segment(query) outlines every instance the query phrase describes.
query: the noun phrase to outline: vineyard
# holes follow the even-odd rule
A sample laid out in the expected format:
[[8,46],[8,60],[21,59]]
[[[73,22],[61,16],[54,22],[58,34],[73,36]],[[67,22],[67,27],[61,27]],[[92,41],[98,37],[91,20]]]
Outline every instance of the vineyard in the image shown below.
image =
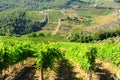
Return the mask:
[[[45,17],[44,14],[43,14],[38,11],[27,11],[25,16],[26,18],[26,19],[30,20],[39,21],[43,21]],[[34,15],[33,16],[33,14],[34,14]]]
[[120,80],[120,0],[10,0],[0,0],[0,80]]
[[[62,80],[67,80],[65,79],[74,80],[72,79],[82,80],[91,79],[93,74],[93,79],[96,80],[105,80],[103,79],[110,80],[116,80],[113,75],[114,74],[118,80],[119,78],[120,80],[120,68],[119,70],[120,64],[120,43],[118,42],[114,42],[111,40],[109,40],[103,43],[98,44],[94,43],[80,43],[60,42],[55,43],[51,42],[40,42],[39,40],[35,41],[34,39],[15,39],[15,38],[7,39],[7,37],[4,41],[4,37],[3,39],[0,39],[0,74],[0,79],[4,80],[8,80],[12,71],[11,70],[15,71],[16,65],[21,66],[21,65],[24,66],[28,63],[25,62],[31,63],[29,61],[33,60],[32,61],[31,66],[33,66],[33,68],[29,68],[29,67],[26,69],[34,69],[35,74],[37,70],[41,72],[38,72],[37,74],[38,76],[36,77],[42,80],[53,80],[53,78],[56,80],[61,80],[61,78],[63,78]],[[114,66],[116,68],[108,72],[108,73],[104,70],[99,67],[102,67],[97,64],[99,64],[105,65],[104,62],[109,62],[109,64]],[[69,75],[73,73],[71,67],[72,67],[76,68],[77,66],[80,70],[78,71],[83,73],[83,76],[78,73],[72,77],[73,76]],[[45,78],[50,77],[51,74],[48,73],[51,72],[54,76],[53,75],[52,79],[47,79]],[[70,70],[68,73],[63,71],[68,67]],[[16,80],[19,78],[14,75],[11,80],[15,79]],[[31,76],[27,76],[26,75],[25,80],[29,78]],[[71,76],[71,79],[69,79],[67,75]],[[61,71],[59,74],[59,66],[61,70]],[[24,70],[21,74],[25,74]],[[78,74],[80,76],[75,76]],[[32,58],[33,59],[28,59],[28,58]],[[35,79],[37,78],[31,77]],[[101,61],[103,61],[103,64],[102,63]],[[12,41],[13,39],[15,40],[13,41]],[[19,76],[19,75],[20,74],[16,75]],[[64,66],[66,65],[67,67]],[[110,75],[107,74],[109,73]],[[114,77],[109,77],[112,76]]]
[[58,10],[48,10],[50,11],[46,11],[48,15],[49,20],[49,24],[50,23],[58,22],[59,19],[61,19],[65,18],[64,14],[62,13]]

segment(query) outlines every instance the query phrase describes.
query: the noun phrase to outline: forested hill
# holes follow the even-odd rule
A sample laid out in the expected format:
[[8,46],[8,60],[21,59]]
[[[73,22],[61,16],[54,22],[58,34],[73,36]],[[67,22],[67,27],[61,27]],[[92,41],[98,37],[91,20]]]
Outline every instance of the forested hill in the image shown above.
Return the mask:
[[119,2],[119,0],[0,0],[0,11],[6,10],[7,9],[20,8],[28,10],[37,10],[54,8],[67,8],[76,7],[80,7],[89,6],[87,7],[92,6],[101,6],[101,5],[105,6],[114,7],[118,5],[113,1]]
[[[47,21],[47,17],[44,15],[34,11],[28,12],[27,12],[20,10],[7,10],[9,11],[4,11],[0,12],[0,17],[1,15],[0,20],[0,35],[5,36],[5,35],[9,36],[8,35],[10,36],[16,34],[26,34],[31,32],[35,32],[36,31],[41,30],[41,29],[45,24],[46,26]],[[30,17],[30,15],[31,15],[34,14],[34,16]],[[38,15],[39,15],[38,17],[37,15]],[[36,19],[36,15],[37,17]]]
[[49,8],[53,8],[56,7],[54,8],[61,7],[67,7],[67,4],[68,6],[70,2],[74,0],[0,0],[0,10],[4,10],[12,8],[24,8],[30,10],[35,10],[36,9],[37,10]]

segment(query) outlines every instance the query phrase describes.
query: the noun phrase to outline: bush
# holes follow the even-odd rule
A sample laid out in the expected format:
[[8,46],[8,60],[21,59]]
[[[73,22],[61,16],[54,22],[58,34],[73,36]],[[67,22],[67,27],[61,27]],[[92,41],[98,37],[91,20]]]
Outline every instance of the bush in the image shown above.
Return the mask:
[[105,30],[101,31],[99,31],[95,33],[88,34],[84,32],[76,33],[76,32],[72,34],[71,33],[71,37],[70,35],[68,39],[72,42],[91,42],[95,40],[98,41],[98,40],[102,40],[112,37],[120,36],[120,28],[115,29],[106,31]]

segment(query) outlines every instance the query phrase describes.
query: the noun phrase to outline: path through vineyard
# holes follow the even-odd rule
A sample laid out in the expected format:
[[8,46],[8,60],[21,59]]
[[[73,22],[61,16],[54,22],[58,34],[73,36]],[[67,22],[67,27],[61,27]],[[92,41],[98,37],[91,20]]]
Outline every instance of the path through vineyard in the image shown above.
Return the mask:
[[[35,58],[29,58],[25,60],[24,63],[18,63],[13,66],[11,66],[11,68],[6,69],[7,73],[3,73],[5,74],[1,77],[3,78],[0,78],[0,80],[33,80],[39,76],[35,75],[35,69],[36,71],[35,65],[35,61],[36,63]],[[9,71],[7,70],[12,69]]]
[[[80,69],[79,65],[76,64],[78,63],[71,63],[69,60],[65,59],[61,61],[57,66],[57,68],[55,72],[51,71],[48,71],[46,75],[45,73],[44,79],[45,77],[45,80],[86,80],[88,79],[88,75],[82,70]],[[11,76],[9,76],[5,79],[4,79],[2,80],[36,80],[40,80],[40,74],[39,70],[37,70],[35,66],[36,66],[35,63],[35,59],[34,59],[30,61],[26,61],[26,65],[25,63],[22,68],[17,69],[10,74],[14,74]],[[93,80],[116,80],[111,76],[114,74],[119,75],[119,73],[120,69],[118,69],[112,66],[110,66],[111,64],[106,62],[102,62],[99,60],[97,60],[97,64],[96,62],[98,68],[96,70],[93,74]],[[114,71],[117,70],[117,72]]]
[[63,60],[59,63],[59,67],[57,69],[57,78],[54,80],[80,80],[83,79],[79,77],[81,76],[75,76],[78,74],[75,70],[75,66],[71,65],[72,64],[68,61],[70,60],[65,59]]
[[61,19],[59,19],[58,22],[58,24],[56,28],[52,33],[52,35],[55,35],[58,31],[60,27],[61,23]]
[[34,73],[36,73],[35,69],[36,70],[35,64],[31,64],[33,65],[26,66],[19,72],[18,73],[14,78],[13,80],[20,80],[18,79],[23,80],[35,80],[39,77]]

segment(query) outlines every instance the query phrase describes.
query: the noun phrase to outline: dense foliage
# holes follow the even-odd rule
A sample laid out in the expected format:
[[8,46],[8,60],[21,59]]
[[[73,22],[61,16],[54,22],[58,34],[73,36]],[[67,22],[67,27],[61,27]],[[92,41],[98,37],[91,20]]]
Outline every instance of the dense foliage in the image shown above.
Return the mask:
[[109,41],[106,43],[101,45],[97,45],[98,51],[98,55],[97,56],[103,60],[105,60],[109,61],[118,66],[120,66],[120,43],[113,43],[113,41],[109,40],[111,41]]
[[120,3],[120,0],[113,0],[116,2]]
[[5,68],[18,62],[24,60],[29,57],[33,57],[34,56],[33,53],[34,55],[37,51],[33,45],[30,45],[33,43],[28,41],[29,42],[20,42],[19,40],[19,43],[15,42],[10,42],[12,43],[6,42],[0,42],[0,65],[1,63],[0,68],[0,72],[1,70],[1,69]]
[[70,7],[69,5],[73,2],[82,3],[78,1],[80,0],[0,0],[0,11],[8,9],[19,8],[21,8],[29,10],[38,10],[42,9],[55,8],[62,8],[65,7],[63,8]]
[[43,44],[40,49],[40,53],[37,53],[37,60],[36,65],[37,63],[37,68],[43,68],[41,69],[45,70],[49,68],[53,69],[55,65],[54,63],[60,61],[62,58],[62,52],[58,45],[56,44],[50,43],[52,44],[45,45],[47,44]]
[[[77,62],[75,63],[79,64],[82,69],[86,70],[86,71],[91,69],[94,70],[95,66],[95,61],[97,53],[97,51],[95,47],[96,46],[84,44],[79,44],[73,43],[75,44],[71,43],[61,43],[61,46],[66,49],[66,55],[65,53],[67,59],[68,58],[69,59],[73,62]],[[72,47],[69,47],[70,46]]]
[[[73,61],[80,64],[83,69],[88,69],[90,65],[87,63],[91,63],[89,61],[89,57],[87,57],[87,55],[89,56],[88,52],[89,54],[90,52],[90,46],[93,50],[93,59],[90,60],[94,60],[95,55],[96,56],[102,60],[106,60],[109,61],[114,64],[118,66],[120,66],[120,57],[119,59],[120,55],[120,44],[118,41],[117,43],[112,41],[113,40],[109,40],[104,43],[99,44],[83,43],[61,43],[61,46],[66,49],[66,57],[72,61]],[[94,61],[92,61],[93,63],[94,63]],[[93,64],[91,64],[93,65],[95,64]]]
[[[27,10],[40,10],[44,9],[57,8],[69,8],[73,7],[71,8],[79,7],[80,8],[85,6],[86,7],[90,5],[94,6],[92,5],[95,4],[96,5],[97,4],[101,5],[98,3],[105,2],[109,1],[110,0],[105,1],[107,0],[103,1],[99,1],[91,0],[0,0],[0,11],[7,10],[5,9],[10,9],[21,8]],[[119,2],[119,0],[115,0],[113,1]]]
[[95,41],[102,40],[112,37],[120,36],[120,28],[116,28],[118,29],[108,30],[104,30],[93,33],[89,33],[89,34],[84,32],[76,33],[76,32],[67,38],[72,42],[88,42]]
[[41,29],[47,22],[47,15],[45,21],[36,21],[28,19],[26,19],[25,15],[26,17],[26,12],[25,11],[17,10],[11,10],[9,11],[4,11],[0,13],[0,17],[1,15],[0,20],[0,35],[3,36],[10,36],[16,34],[21,34],[19,35],[24,34],[37,31]]

